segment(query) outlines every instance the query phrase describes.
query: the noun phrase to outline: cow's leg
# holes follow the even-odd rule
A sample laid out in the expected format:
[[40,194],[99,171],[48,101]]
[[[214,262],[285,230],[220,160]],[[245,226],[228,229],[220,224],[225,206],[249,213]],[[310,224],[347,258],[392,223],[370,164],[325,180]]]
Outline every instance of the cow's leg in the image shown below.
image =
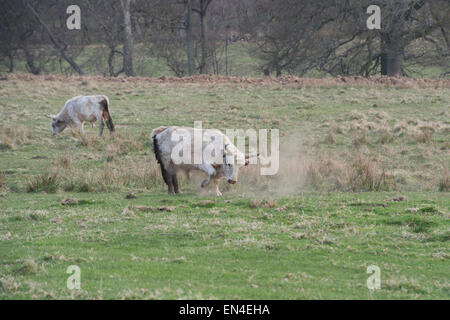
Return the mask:
[[212,166],[208,164],[204,163],[199,166],[199,169],[203,171],[208,175],[206,179],[201,183],[201,187],[203,188],[205,187],[210,183],[211,177],[212,176],[216,174],[216,171],[213,166]]
[[102,117],[99,117],[98,116],[97,121],[99,125],[99,136],[102,136],[104,128],[104,123]]
[[79,133],[83,136],[85,136],[84,128],[83,127],[84,123],[79,120],[80,119],[75,118],[73,121],[73,125]]
[[167,184],[168,188],[168,193],[170,194],[174,194],[174,192],[172,178],[171,174],[167,171],[162,163],[160,163],[161,172],[164,182]]
[[181,191],[179,187],[178,180],[176,174],[176,173],[172,175],[172,183],[174,188],[174,192],[177,194],[181,194]]
[[213,180],[215,187],[215,195],[218,196],[222,196],[222,194],[219,189],[219,179],[213,179]]
[[173,183],[171,177],[167,180],[169,181],[168,186],[168,193],[171,194],[175,194],[174,189]]

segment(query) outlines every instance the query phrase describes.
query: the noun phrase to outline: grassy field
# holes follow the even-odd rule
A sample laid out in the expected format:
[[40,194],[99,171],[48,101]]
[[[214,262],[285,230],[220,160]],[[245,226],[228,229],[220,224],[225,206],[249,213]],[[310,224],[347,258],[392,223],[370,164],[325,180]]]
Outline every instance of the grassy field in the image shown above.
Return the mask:
[[[96,78],[79,78],[9,76],[0,87],[0,299],[86,298],[111,299],[131,298],[144,299],[340,299],[450,299],[449,267],[450,229],[449,165],[450,85],[446,82],[398,82],[391,85],[373,82],[317,80],[283,83],[277,80],[257,82],[201,77],[193,81],[126,80],[106,81]],[[199,177],[182,180],[183,196],[169,196],[160,176],[148,136],[153,128],[167,124],[192,126],[195,120],[202,120],[205,128],[279,128],[281,138],[280,172],[275,176],[260,177],[256,166],[243,169],[237,185],[222,184],[223,197],[214,198],[211,190],[199,190]],[[110,96],[111,113],[117,128],[117,134],[97,137],[98,128],[86,126],[87,138],[83,139],[67,131],[52,138],[48,114],[57,114],[67,99],[75,95],[100,93]],[[381,269],[381,290],[368,291],[366,268],[373,263]],[[81,268],[81,290],[69,290],[66,286],[70,264]]]

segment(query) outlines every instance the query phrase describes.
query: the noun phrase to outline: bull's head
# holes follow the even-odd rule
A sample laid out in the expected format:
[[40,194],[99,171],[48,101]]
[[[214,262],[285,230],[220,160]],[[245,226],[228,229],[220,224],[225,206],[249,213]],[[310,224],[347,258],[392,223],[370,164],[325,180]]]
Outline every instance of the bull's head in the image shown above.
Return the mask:
[[57,118],[53,117],[51,121],[52,130],[52,134],[53,136],[63,131],[67,126],[67,122],[64,120]]
[[229,147],[229,144],[225,144],[224,148],[223,163],[223,168],[224,174],[226,179],[228,183],[235,184],[238,180],[238,174],[240,168],[249,164],[249,157],[248,155],[244,157],[242,153],[237,150],[233,150],[233,148]]

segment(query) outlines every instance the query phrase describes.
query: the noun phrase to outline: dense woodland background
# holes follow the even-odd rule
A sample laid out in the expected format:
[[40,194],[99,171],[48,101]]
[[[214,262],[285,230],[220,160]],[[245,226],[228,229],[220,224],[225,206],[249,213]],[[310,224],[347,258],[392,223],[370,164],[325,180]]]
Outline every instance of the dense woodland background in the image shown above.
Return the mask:
[[[1,0],[0,5],[0,72],[27,72],[35,74],[53,73],[102,75],[107,76],[186,76],[204,73],[237,76],[290,75],[315,77],[360,75],[365,76],[377,75],[427,77],[449,77],[450,71],[450,0],[401,0],[391,1],[367,0],[115,0]],[[367,30],[367,7],[373,3],[381,7],[381,30]],[[67,30],[66,21],[69,16],[66,12],[67,6],[77,4],[81,10],[81,30]]]

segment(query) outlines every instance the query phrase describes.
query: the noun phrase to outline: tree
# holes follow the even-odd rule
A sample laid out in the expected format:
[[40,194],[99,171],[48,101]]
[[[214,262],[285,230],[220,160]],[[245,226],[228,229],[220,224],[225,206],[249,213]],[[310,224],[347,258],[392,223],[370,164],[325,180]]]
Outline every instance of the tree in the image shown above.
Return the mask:
[[191,0],[185,0],[185,7],[186,17],[185,21],[186,35],[186,55],[187,59],[188,71],[189,76],[192,76],[194,72],[194,69],[192,53],[192,24],[191,19],[192,5]]
[[[97,25],[89,25],[90,33],[95,40],[106,45],[108,51],[107,58],[108,69],[107,70],[109,76],[116,77],[125,71],[123,64],[123,51],[119,48],[122,43],[121,38],[117,35],[120,35],[122,30],[122,15],[119,7],[120,5],[118,1],[100,0],[85,0],[85,4],[94,21],[95,21]],[[116,70],[115,65],[116,55],[120,55],[122,65]],[[103,54],[101,51],[99,55]]]
[[209,6],[213,0],[198,0],[198,5],[192,9],[199,14],[201,29],[201,57],[200,70],[200,74],[206,73],[206,63],[207,55],[206,44],[207,40],[206,35],[206,18],[207,10]]
[[130,6],[131,0],[120,0],[123,16],[123,25],[124,29],[123,36],[123,65],[124,71],[127,76],[136,76],[136,72],[133,65],[133,38],[131,20],[130,10]]
[[[407,72],[405,62],[411,65],[415,63],[448,64],[449,56],[448,36],[450,9],[450,2],[443,0],[403,0],[395,1],[373,0],[345,0],[339,1],[319,0],[315,1],[303,0],[282,0],[276,1],[260,0],[257,5],[249,6],[249,23],[253,36],[258,45],[257,54],[264,62],[261,68],[275,71],[277,77],[283,71],[300,75],[311,70],[321,71],[335,76],[356,74],[366,76],[378,73],[391,76],[405,75]],[[366,12],[368,5],[378,5],[381,9],[381,30],[369,30],[366,25],[366,21],[369,16]]]
[[314,47],[318,47],[319,52],[322,48],[316,44],[321,42],[320,32],[324,26],[332,20],[333,12],[335,5],[335,1],[294,0],[282,0],[275,2],[268,0],[261,0],[254,6],[248,8],[249,13],[246,28],[252,35],[252,37],[257,44],[257,49],[252,50],[252,53],[256,55],[265,62],[261,65],[261,69],[270,72],[274,71],[277,77],[281,75],[284,70],[291,74],[296,72],[301,74],[316,66],[315,60],[316,56],[313,52]]
[[[381,73],[383,75],[396,76],[406,75],[405,62],[412,64],[423,59],[424,56],[433,57],[434,63],[447,60],[450,52],[445,37],[446,31],[449,27],[450,3],[444,0],[406,0],[398,1],[348,0],[337,6],[337,15],[334,23],[335,27],[339,24],[338,41],[332,44],[328,61],[322,64],[322,68],[331,74],[361,74],[367,76],[371,74]],[[372,4],[378,5],[381,9],[381,30],[367,30],[365,23],[368,15],[364,14],[367,7]],[[418,47],[422,47],[421,52],[416,51]]]

